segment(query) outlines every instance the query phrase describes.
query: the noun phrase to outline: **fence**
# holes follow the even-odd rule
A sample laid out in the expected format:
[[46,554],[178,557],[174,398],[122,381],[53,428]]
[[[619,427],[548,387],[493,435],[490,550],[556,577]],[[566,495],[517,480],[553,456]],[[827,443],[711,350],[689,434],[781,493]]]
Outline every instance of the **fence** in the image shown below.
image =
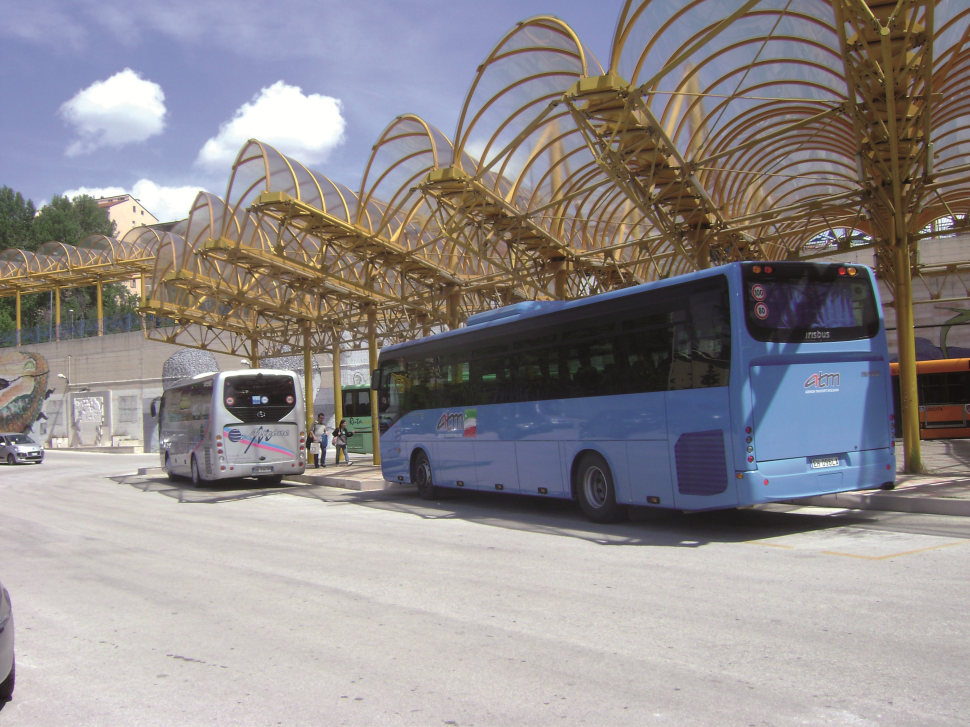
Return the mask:
[[[55,326],[46,325],[21,328],[19,345],[32,345],[51,342],[98,336],[99,328],[97,319],[79,319],[61,323],[59,337]],[[150,315],[145,317],[144,325],[141,318],[137,314],[130,313],[121,315],[105,317],[103,321],[105,335],[144,330],[144,326],[157,328],[175,325],[172,320],[161,318],[157,319]],[[0,331],[0,348],[18,346],[17,330]]]

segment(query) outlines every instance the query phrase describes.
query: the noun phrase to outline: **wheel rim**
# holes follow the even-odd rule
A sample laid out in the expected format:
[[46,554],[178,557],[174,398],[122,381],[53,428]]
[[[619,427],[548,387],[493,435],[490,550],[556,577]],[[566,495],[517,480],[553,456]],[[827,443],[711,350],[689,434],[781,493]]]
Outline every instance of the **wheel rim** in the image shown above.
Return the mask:
[[595,466],[591,466],[586,471],[583,482],[585,498],[590,505],[595,508],[602,508],[607,502],[609,486],[605,475],[601,469]]
[[7,462],[10,466],[11,465],[15,464],[15,459],[12,454],[8,454],[7,458]]
[[417,472],[418,488],[425,489],[431,486],[432,479],[431,477],[430,466],[427,460],[423,460],[418,465]]

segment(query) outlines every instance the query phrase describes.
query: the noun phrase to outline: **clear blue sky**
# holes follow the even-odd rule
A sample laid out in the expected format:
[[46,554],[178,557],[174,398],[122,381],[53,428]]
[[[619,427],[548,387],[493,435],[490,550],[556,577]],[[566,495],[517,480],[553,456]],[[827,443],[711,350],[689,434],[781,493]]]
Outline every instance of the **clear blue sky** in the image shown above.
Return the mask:
[[293,140],[277,146],[334,179],[356,189],[373,142],[395,115],[414,112],[452,136],[461,104],[476,68],[503,33],[519,21],[538,14],[554,14],[569,23],[588,47],[606,64],[621,1],[546,0],[351,2],[300,0],[284,3],[169,0],[155,4],[113,0],[0,0],[0,58],[5,69],[0,87],[0,181],[40,203],[69,190],[133,192],[165,219],[183,206],[189,188],[206,188],[222,197],[239,137],[260,136],[259,129],[288,127]]

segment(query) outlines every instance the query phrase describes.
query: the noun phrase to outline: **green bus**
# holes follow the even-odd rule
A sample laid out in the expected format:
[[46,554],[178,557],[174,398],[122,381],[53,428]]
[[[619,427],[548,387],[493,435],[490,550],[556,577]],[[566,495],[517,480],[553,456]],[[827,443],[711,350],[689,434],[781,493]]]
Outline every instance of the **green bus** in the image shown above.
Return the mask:
[[373,454],[372,428],[369,385],[342,386],[342,414],[347,423],[348,430],[353,431],[355,436],[348,437],[347,443],[348,452],[360,454]]

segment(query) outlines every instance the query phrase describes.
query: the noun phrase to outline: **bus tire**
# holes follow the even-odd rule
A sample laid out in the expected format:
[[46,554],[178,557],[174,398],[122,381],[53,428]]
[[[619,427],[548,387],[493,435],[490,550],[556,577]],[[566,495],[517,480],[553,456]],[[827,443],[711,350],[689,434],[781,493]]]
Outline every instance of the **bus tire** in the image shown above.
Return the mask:
[[166,453],[165,464],[165,468],[166,474],[169,480],[174,482],[179,480],[182,478],[180,476],[174,473],[171,463],[171,459],[168,453]]
[[612,474],[608,465],[602,456],[594,452],[587,452],[582,458],[576,471],[576,479],[575,487],[582,511],[592,521],[598,523],[610,523],[619,521],[625,514],[624,508],[616,503],[616,493]]
[[426,453],[422,450],[417,455],[414,464],[414,469],[412,477],[412,482],[416,485],[420,498],[427,500],[433,500],[438,498],[439,492],[439,488],[435,487],[433,483],[433,478],[430,461]]
[[198,465],[197,459],[195,455],[191,457],[190,469],[191,475],[191,482],[192,486],[198,488],[204,486],[205,482],[202,477]]
[[14,658],[9,675],[5,679],[0,685],[0,705],[6,702],[12,701],[15,685],[16,677],[15,660]]

